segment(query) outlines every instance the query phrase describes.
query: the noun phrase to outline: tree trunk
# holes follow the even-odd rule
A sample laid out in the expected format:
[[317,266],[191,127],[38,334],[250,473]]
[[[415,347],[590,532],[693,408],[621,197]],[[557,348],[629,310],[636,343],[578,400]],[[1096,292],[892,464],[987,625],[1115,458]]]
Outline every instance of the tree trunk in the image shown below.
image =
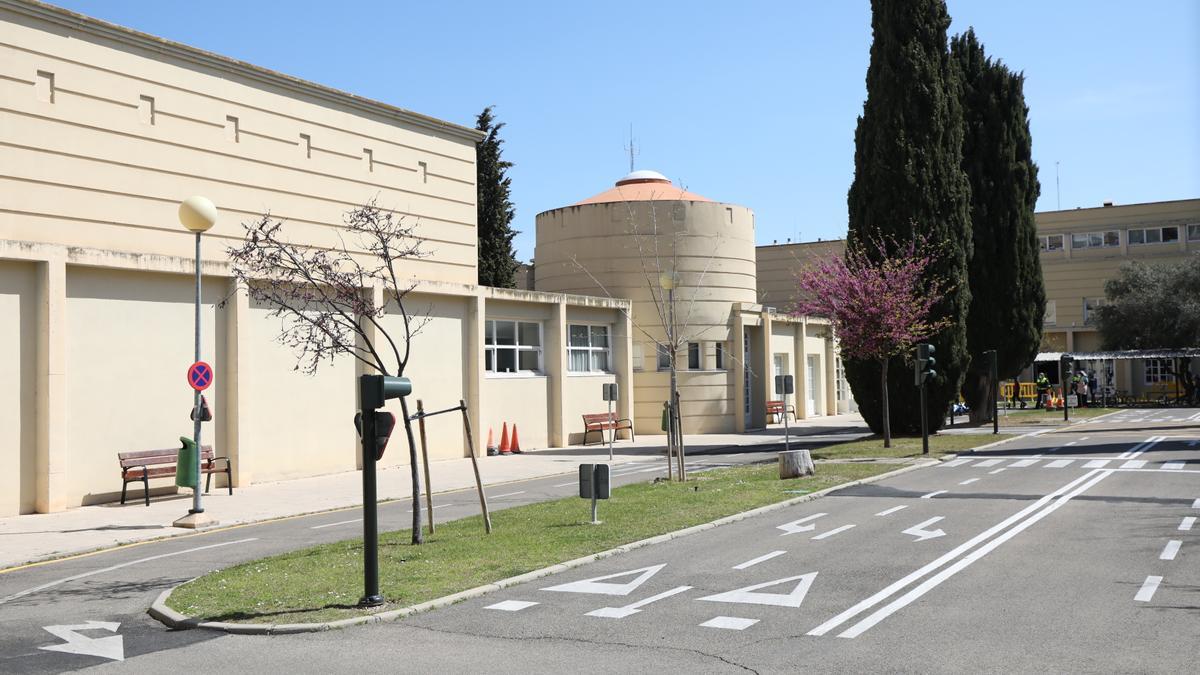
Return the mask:
[[991,421],[992,408],[991,389],[994,385],[991,380],[990,372],[970,372],[964,382],[964,390],[970,387],[969,395],[964,397],[970,402],[969,421],[974,424],[980,424]]
[[889,407],[888,384],[888,372],[889,358],[884,358],[880,360],[881,370],[881,377],[882,423],[885,448],[891,448],[890,412]]
[[808,449],[778,452],[778,462],[780,479],[787,479],[815,474],[815,467]]
[[418,545],[423,544],[423,532],[422,511],[420,507],[421,485],[416,444],[407,405],[406,398],[401,396],[400,400],[404,424],[409,450],[412,487],[412,512],[413,516],[411,544]]

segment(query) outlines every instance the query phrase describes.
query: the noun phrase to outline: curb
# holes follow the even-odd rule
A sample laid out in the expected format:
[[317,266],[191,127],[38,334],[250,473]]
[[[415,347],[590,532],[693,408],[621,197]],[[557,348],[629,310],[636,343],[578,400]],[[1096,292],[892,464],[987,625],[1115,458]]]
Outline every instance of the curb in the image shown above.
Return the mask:
[[163,591],[148,610],[149,615],[172,629],[204,629],[236,634],[267,635],[325,631],[358,625],[391,621],[477,597],[512,586],[562,572],[613,556],[648,546],[699,533],[721,526],[817,499],[838,490],[859,485],[872,483],[938,464],[941,460],[930,460],[910,465],[874,476],[837,485],[804,495],[679,530],[636,541],[603,551],[414,605],[386,612],[328,622],[305,624],[240,624],[224,622],[207,622],[183,615],[168,607],[166,601],[177,586]]

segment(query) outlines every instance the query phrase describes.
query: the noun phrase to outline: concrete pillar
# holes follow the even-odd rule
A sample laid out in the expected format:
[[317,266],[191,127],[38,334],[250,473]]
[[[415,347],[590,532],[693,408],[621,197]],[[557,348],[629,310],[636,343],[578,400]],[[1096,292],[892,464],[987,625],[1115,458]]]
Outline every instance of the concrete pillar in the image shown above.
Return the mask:
[[66,361],[67,300],[65,259],[59,258],[38,263],[38,326],[36,400],[36,512],[47,513],[65,510],[68,506],[68,463]]
[[746,431],[748,421],[745,414],[746,399],[749,394],[745,388],[745,376],[747,365],[745,361],[745,329],[743,315],[739,305],[733,306],[731,352],[728,356],[734,380],[734,433],[742,433]]
[[825,384],[825,409],[827,415],[836,415],[837,413],[835,352],[832,336],[832,329],[830,328],[824,340],[825,348],[823,363],[823,372]]
[[619,398],[616,405],[619,419],[632,419],[634,410],[633,361],[633,335],[634,329],[630,312],[620,312],[613,338],[613,366],[619,391]]
[[1075,331],[1069,329],[1066,333],[1066,352],[1073,352],[1075,348],[1074,345],[1074,341]]
[[[761,360],[757,367],[760,374],[758,387],[761,394],[760,399],[764,408],[767,401],[774,400],[773,385],[773,356],[771,343],[772,325],[772,316],[764,307],[761,315],[762,329],[761,333],[762,347],[762,353]],[[768,419],[764,415],[764,427]]]
[[223,365],[223,377],[219,379],[223,404],[223,433],[221,447],[232,462],[232,482],[235,487],[244,487],[251,483],[252,467],[246,463],[253,459],[240,454],[244,439],[248,439],[248,421],[254,419],[254,393],[245,390],[249,382],[240,378],[241,356],[249,354],[247,323],[249,319],[249,296],[246,287],[231,277],[228,282],[229,298],[225,306],[225,359]]
[[568,336],[566,302],[561,299],[553,305],[550,320],[546,327],[543,349],[544,367],[549,380],[547,434],[549,447],[563,447],[566,443],[563,413],[565,392],[565,380],[568,371],[567,358],[567,346]]
[[486,454],[482,411],[484,402],[483,397],[483,379],[485,375],[484,351],[486,320],[486,303],[481,293],[467,298],[468,307],[466,314],[466,348],[464,373],[467,379],[466,388],[466,401],[474,438],[472,440],[478,457]]
[[807,419],[816,413],[808,409],[808,400],[807,393],[808,389],[807,350],[807,317],[802,317],[795,347],[797,365],[796,370],[796,407],[798,419]]

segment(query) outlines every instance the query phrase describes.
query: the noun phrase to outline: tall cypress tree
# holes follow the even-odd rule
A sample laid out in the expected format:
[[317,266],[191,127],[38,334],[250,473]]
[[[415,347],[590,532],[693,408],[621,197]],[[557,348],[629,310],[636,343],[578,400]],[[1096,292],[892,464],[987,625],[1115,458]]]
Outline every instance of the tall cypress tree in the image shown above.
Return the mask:
[[996,349],[999,378],[1012,378],[1033,361],[1041,342],[1045,299],[1034,212],[1040,189],[1037,166],[1032,159],[1032,142],[1023,90],[1024,76],[987,56],[972,28],[951,40],[951,56],[957,68],[964,122],[963,167],[971,186],[971,215],[974,249],[969,276],[972,299],[967,322],[968,347],[973,360],[962,389],[972,412],[972,419],[979,421],[990,418],[989,393],[992,384],[983,352]]
[[478,284],[487,286],[512,288],[516,286],[516,270],[518,266],[511,241],[518,232],[510,227],[516,212],[510,199],[511,179],[504,174],[513,164],[502,159],[501,148],[503,141],[498,136],[505,123],[496,123],[492,113],[493,107],[489,106],[478,115],[476,129],[487,135],[477,145],[477,221],[478,243]]
[[[972,246],[969,212],[970,189],[962,169],[962,117],[945,34],[951,20],[943,0],[872,0],[873,40],[867,77],[867,98],[856,129],[855,176],[848,195],[850,243],[883,236],[906,242],[914,233],[925,237],[939,257],[928,273],[944,280],[951,288],[933,310],[932,319],[947,318],[950,325],[929,341],[936,347],[937,375],[928,385],[928,410],[931,429],[939,429],[953,399],[957,396],[968,361],[966,326],[970,295],[967,279]],[[896,357],[889,366],[891,425],[894,432],[911,433],[920,429],[920,411],[913,378],[911,358]],[[875,432],[881,432],[880,365],[874,362],[846,360],[846,374],[863,416]]]

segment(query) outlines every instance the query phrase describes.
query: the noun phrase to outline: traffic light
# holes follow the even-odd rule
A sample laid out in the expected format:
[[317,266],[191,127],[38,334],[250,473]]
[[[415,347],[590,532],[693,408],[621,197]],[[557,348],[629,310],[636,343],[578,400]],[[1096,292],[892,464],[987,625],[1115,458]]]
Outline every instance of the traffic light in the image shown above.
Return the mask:
[[387,399],[399,398],[409,395],[413,389],[409,378],[378,375],[361,375],[360,380],[360,410],[373,410],[383,407]]
[[933,367],[937,364],[934,355],[937,349],[931,344],[925,343],[917,344],[917,355],[914,365],[914,381],[916,386],[920,386],[930,379],[936,377],[936,371]]

